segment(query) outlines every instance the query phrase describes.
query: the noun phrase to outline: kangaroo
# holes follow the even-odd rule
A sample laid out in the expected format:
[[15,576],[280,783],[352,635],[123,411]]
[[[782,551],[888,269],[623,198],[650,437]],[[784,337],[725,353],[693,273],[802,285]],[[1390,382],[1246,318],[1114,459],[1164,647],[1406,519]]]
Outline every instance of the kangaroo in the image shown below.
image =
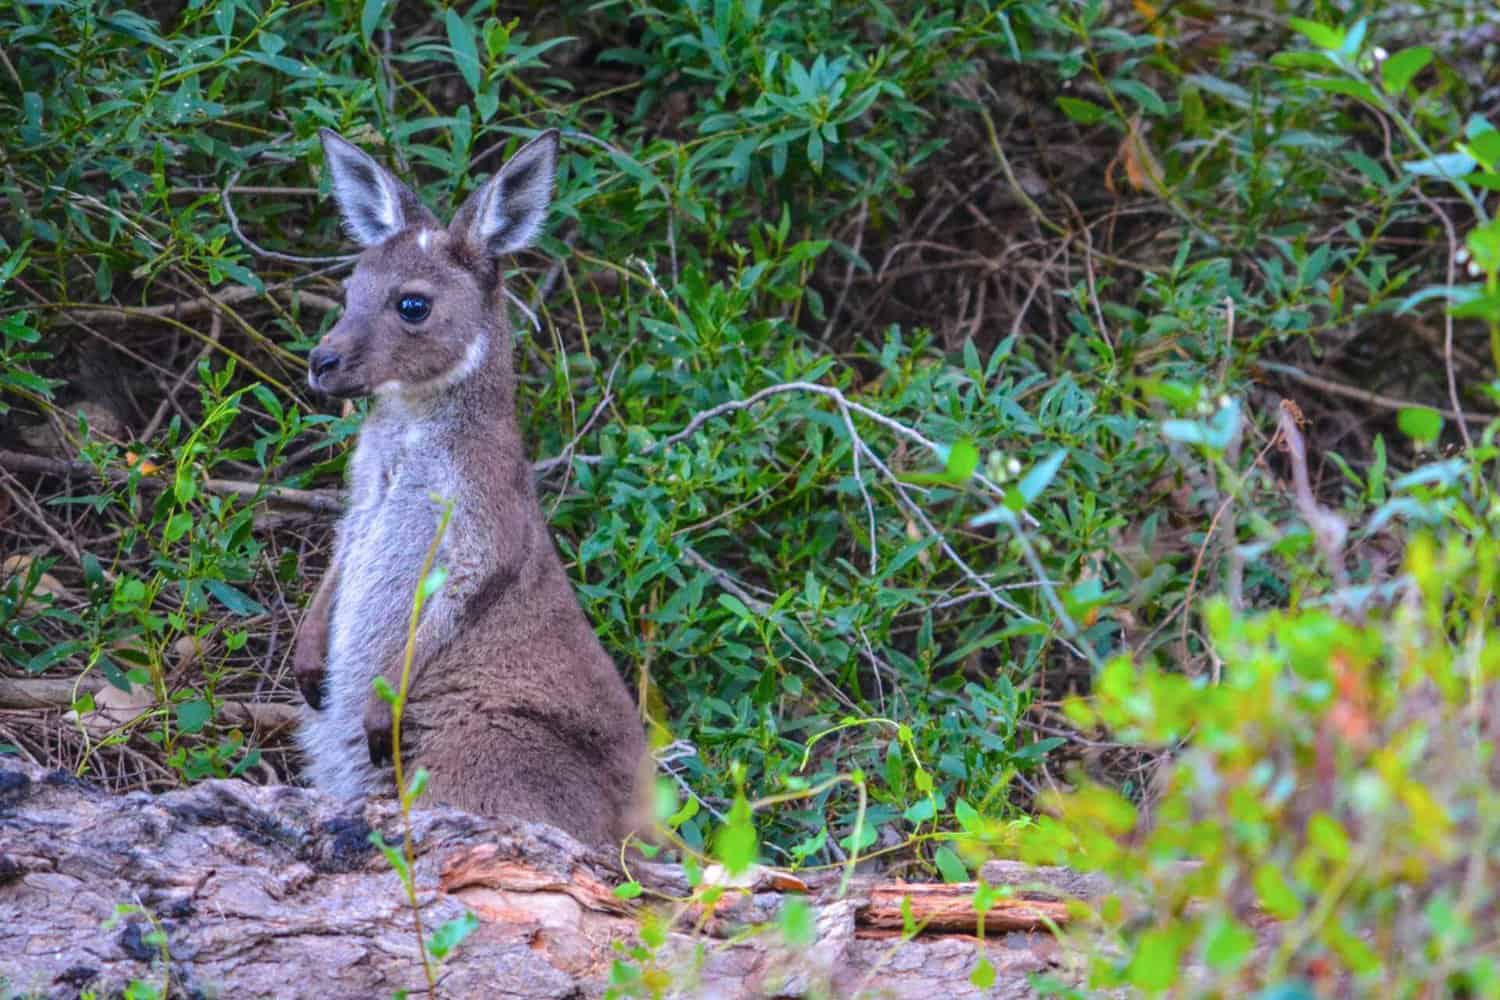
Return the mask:
[[411,611],[424,557],[435,535],[443,499],[452,503],[451,520],[437,551],[447,581],[427,602],[417,627],[408,698],[402,721],[403,759],[429,771],[429,797],[476,813],[548,822],[591,844],[618,840],[633,830],[645,771],[644,734],[632,697],[591,627],[566,576],[538,499],[516,415],[515,378],[499,258],[528,246],[541,229],[551,198],[560,135],[546,131],[522,148],[466,200],[447,227],[375,159],[326,129],[321,142],[346,231],[363,247],[347,284],[345,313],[309,355],[309,385],[334,398],[374,396],[351,461],[351,501],[337,528],[333,558],[299,628],[294,650],[294,671],[306,703],[298,737],[312,785],[347,799],[390,790],[391,712],[371,687],[377,675],[399,689]]

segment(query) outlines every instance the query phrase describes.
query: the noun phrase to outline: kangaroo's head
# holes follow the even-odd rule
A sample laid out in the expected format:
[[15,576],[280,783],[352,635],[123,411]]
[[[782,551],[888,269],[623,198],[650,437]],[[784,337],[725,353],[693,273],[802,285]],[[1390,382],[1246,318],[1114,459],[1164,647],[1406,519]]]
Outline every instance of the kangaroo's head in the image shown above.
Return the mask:
[[309,384],[315,389],[340,398],[376,394],[424,395],[464,381],[493,362],[510,364],[499,258],[528,246],[542,227],[551,198],[559,134],[549,130],[528,143],[468,198],[445,228],[408,188],[375,160],[331,131],[323,130],[322,141],[334,195],[347,231],[364,248],[348,281],[344,314],[309,356]]

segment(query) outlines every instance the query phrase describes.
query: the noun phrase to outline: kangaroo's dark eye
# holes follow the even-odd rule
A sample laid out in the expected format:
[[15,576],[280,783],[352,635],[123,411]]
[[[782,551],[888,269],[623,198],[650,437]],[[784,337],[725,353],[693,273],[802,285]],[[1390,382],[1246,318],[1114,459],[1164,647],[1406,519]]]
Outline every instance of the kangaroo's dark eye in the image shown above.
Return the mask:
[[408,294],[401,297],[397,304],[397,312],[404,321],[415,324],[421,322],[427,318],[431,310],[431,304],[429,299],[422,295]]

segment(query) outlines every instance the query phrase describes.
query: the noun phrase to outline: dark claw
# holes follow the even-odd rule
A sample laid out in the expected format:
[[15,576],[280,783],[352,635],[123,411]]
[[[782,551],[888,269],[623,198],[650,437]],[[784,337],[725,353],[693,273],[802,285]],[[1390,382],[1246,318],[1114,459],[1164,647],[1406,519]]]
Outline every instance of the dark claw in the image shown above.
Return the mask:
[[378,766],[383,765],[391,760],[391,730],[387,727],[366,729],[366,734],[370,760],[373,765]]
[[306,703],[314,710],[321,710],[323,706],[323,679],[321,675],[307,674],[298,677],[298,685]]

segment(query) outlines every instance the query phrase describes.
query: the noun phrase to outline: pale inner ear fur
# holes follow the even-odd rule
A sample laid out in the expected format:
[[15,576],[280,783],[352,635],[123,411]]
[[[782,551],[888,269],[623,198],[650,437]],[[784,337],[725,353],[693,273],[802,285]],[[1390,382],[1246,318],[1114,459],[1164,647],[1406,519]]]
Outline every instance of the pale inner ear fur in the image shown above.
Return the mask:
[[454,219],[453,228],[461,231],[466,239],[492,258],[512,253],[530,245],[541,231],[551,202],[560,133],[551,129],[525,145],[488,181],[469,198]]
[[332,177],[332,191],[348,234],[363,246],[373,246],[384,242],[405,228],[409,220],[403,203],[405,190],[398,180],[369,155],[329,130],[323,130],[322,137],[325,159]]

